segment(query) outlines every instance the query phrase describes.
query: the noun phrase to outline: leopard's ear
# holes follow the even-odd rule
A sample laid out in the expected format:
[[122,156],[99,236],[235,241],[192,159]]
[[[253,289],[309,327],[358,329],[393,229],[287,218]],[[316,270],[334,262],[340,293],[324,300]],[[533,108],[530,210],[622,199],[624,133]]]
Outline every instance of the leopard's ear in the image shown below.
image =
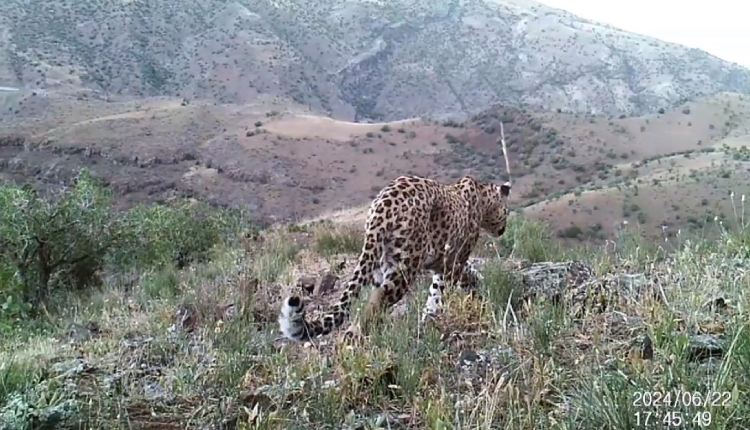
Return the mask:
[[511,184],[510,182],[506,182],[500,186],[500,188],[501,196],[505,197],[509,196],[511,189]]

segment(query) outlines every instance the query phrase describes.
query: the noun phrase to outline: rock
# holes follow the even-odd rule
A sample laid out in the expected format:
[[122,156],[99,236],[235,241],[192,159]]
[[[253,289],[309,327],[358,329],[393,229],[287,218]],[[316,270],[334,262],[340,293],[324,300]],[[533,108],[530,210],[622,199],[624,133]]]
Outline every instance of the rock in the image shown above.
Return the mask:
[[70,377],[77,376],[84,373],[92,371],[94,368],[88,361],[82,358],[74,358],[72,360],[54,363],[51,367],[53,371],[59,375],[63,375],[66,377]]
[[705,303],[704,306],[711,310],[715,312],[720,312],[725,310],[729,307],[726,301],[723,297],[718,297]]
[[592,268],[584,263],[576,261],[570,262],[552,262],[536,263],[520,271],[523,287],[522,297],[524,301],[546,301],[571,307],[571,312],[578,317],[586,313],[590,306],[594,305],[601,311],[607,303],[601,301],[602,284],[596,282]]
[[69,326],[67,333],[68,336],[72,342],[77,343],[84,342],[89,340],[94,337],[98,336],[101,332],[97,322],[90,321],[84,325],[73,323]]
[[178,308],[175,314],[175,323],[173,326],[174,329],[185,332],[193,332],[200,324],[201,316],[196,306],[192,304],[181,304]]
[[217,306],[216,312],[216,316],[218,320],[223,321],[230,321],[237,317],[238,311],[238,307],[233,303],[229,303],[231,304]]
[[172,398],[167,391],[159,382],[152,380],[148,380],[143,382],[143,392],[145,399],[152,401],[165,400]]
[[645,335],[642,342],[641,351],[640,355],[642,359],[649,360],[653,359],[654,355],[652,341],[648,335]]
[[655,300],[661,300],[658,285],[680,283],[679,277],[666,277],[658,272],[636,273],[608,273],[596,278],[591,267],[585,263],[577,261],[569,262],[551,262],[537,263],[520,269],[523,287],[523,300],[548,301],[566,306],[574,317],[579,318],[590,312],[601,313],[607,310],[611,303],[626,300],[633,300],[651,294]]
[[309,294],[311,294],[314,292],[316,285],[316,281],[314,277],[302,277],[298,279],[297,286]]
[[458,361],[459,366],[470,365],[479,361],[483,358],[475,352],[470,350],[463,350],[460,355]]
[[594,279],[593,271],[591,267],[581,262],[574,261],[572,262],[551,262],[537,263],[533,264],[522,271],[522,279],[525,289],[526,297],[540,295],[548,298],[555,303],[559,302],[562,294],[569,290],[579,287]]
[[494,348],[479,351],[467,350],[462,351],[457,361],[457,366],[460,373],[459,377],[464,385],[478,389],[483,386],[487,379],[495,378],[507,372],[513,356],[513,351],[508,348],[498,346]]
[[334,289],[339,277],[329,272],[324,275],[317,284],[314,291],[314,295],[319,296],[326,294]]
[[711,358],[718,358],[722,356],[724,351],[723,342],[718,336],[708,334],[690,335],[688,350],[688,359],[695,361],[702,361]]

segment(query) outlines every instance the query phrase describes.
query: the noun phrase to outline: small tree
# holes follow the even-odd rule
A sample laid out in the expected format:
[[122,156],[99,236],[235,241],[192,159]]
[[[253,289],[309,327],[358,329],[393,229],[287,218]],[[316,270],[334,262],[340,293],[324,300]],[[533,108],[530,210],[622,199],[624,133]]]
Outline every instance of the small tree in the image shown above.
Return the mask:
[[[21,289],[20,294],[25,302],[34,303],[47,298],[53,279],[79,286],[88,282],[95,271],[101,266],[106,251],[115,239],[116,223],[112,215],[110,194],[86,171],[82,171],[76,179],[73,186],[50,199],[43,199],[32,187],[0,186],[0,265],[13,268]],[[0,285],[0,289],[11,288],[6,285]]]

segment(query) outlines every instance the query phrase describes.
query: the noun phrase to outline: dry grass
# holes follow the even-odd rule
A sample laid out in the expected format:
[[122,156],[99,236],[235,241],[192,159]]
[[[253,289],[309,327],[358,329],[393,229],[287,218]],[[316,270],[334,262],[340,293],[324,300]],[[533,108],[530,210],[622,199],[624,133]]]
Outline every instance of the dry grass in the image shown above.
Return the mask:
[[[641,391],[681,390],[728,393],[730,406],[669,408],[691,418],[698,412],[710,412],[713,421],[706,428],[739,428],[749,412],[750,334],[747,320],[750,246],[747,231],[725,225],[717,242],[685,241],[672,255],[625,236],[612,248],[589,253],[588,259],[600,274],[644,273],[659,282],[648,283],[650,294],[616,296],[604,312],[589,312],[578,318],[559,305],[543,301],[519,302],[520,281],[507,256],[519,261],[565,258],[567,254],[540,246],[550,240],[536,224],[515,218],[505,241],[487,243],[481,295],[474,297],[458,291],[447,297],[445,313],[433,323],[419,323],[420,310],[427,292],[423,283],[407,298],[406,311],[383,320],[373,334],[352,347],[335,336],[302,344],[278,343],[275,314],[280,297],[303,266],[308,274],[328,265],[330,252],[352,258],[354,232],[317,227],[311,232],[271,231],[252,246],[218,252],[213,261],[152,279],[155,289],[176,287],[176,294],[157,295],[112,284],[86,297],[67,297],[41,330],[20,325],[0,350],[0,421],[8,428],[34,428],[45,425],[84,428],[201,428],[209,424],[228,428],[603,428],[628,429],[636,427],[638,414],[657,409],[634,407],[633,398]],[[689,338],[695,334],[713,334],[724,340],[724,358],[697,362],[690,358]],[[95,320],[99,330],[73,339],[67,332],[71,322],[83,325]],[[191,326],[174,315],[191,304],[198,315]],[[640,354],[643,335],[653,342],[653,357],[645,360]],[[720,296],[726,306],[716,310],[705,305]],[[220,311],[234,304],[237,312],[228,317]],[[329,301],[332,296],[316,298],[317,303]]]

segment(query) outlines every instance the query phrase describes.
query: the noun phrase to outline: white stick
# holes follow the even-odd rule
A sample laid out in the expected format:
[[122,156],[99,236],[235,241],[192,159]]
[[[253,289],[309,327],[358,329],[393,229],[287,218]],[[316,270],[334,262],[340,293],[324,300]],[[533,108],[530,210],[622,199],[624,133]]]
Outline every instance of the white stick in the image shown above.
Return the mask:
[[508,183],[512,183],[511,179],[511,175],[509,165],[509,161],[508,157],[506,144],[504,136],[504,129],[502,121],[500,124],[501,137],[500,141],[501,141],[502,150],[505,161],[506,166],[506,170],[508,177]]

